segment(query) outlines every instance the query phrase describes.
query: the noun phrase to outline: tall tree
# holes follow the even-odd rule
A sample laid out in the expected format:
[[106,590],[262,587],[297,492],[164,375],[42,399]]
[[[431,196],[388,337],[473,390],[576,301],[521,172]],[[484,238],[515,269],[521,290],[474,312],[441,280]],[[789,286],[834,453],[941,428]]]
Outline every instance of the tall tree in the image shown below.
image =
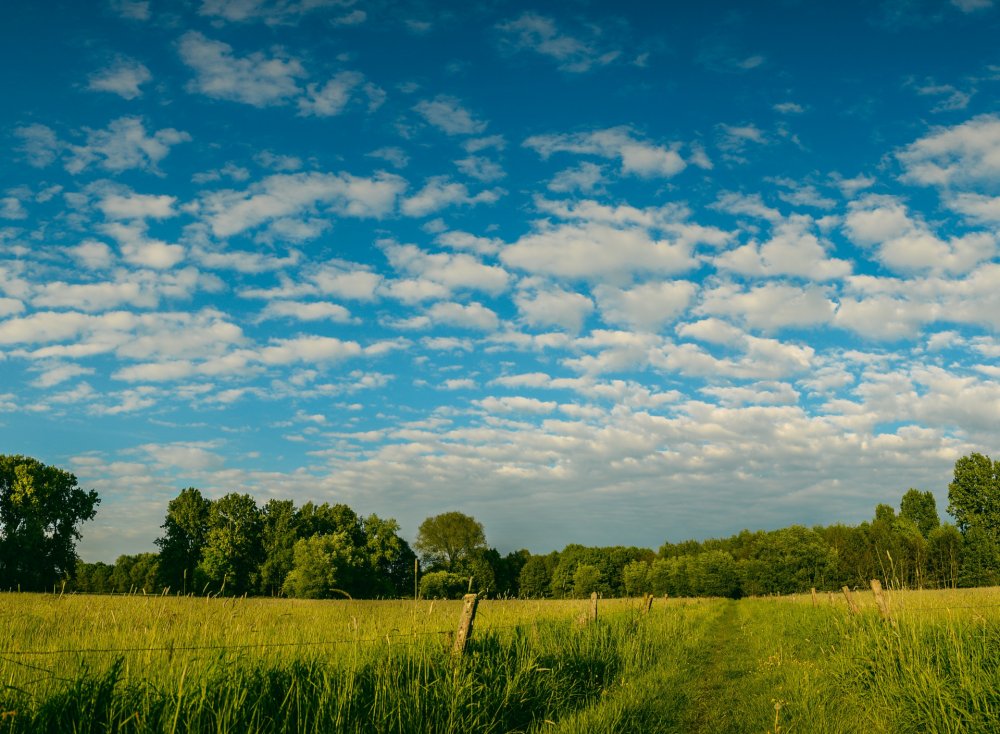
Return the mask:
[[1,455],[0,460],[0,587],[8,588],[19,585],[24,589],[41,590],[72,574],[78,559],[74,548],[80,537],[78,524],[94,518],[100,500],[95,490],[86,491],[78,487],[77,479],[73,474],[44,464],[30,457]]
[[900,516],[914,523],[925,538],[941,523],[937,510],[934,495],[929,491],[920,491],[911,487],[902,497],[900,508]]
[[398,534],[400,529],[399,524],[393,519],[383,519],[373,514],[363,520],[364,545],[361,551],[366,559],[367,571],[364,575],[365,581],[359,592],[367,597],[380,596],[401,596],[410,594],[412,590],[415,555],[406,541]]
[[159,580],[162,585],[176,591],[188,592],[195,589],[195,571],[201,561],[207,536],[211,502],[202,496],[201,491],[190,486],[168,503],[166,517],[162,527],[165,533],[154,542],[160,548]]
[[309,598],[328,598],[345,595],[351,595],[357,581],[357,577],[365,561],[345,531],[331,534],[316,535],[300,540],[295,544],[293,570],[286,576],[283,591],[290,596]]
[[956,518],[956,524],[962,533],[966,534],[972,525],[978,526],[995,541],[1000,537],[1000,461],[992,461],[990,457],[977,453],[957,459],[954,469],[953,481],[949,485],[949,501],[948,512]]
[[209,523],[203,555],[198,570],[208,588],[214,591],[234,595],[239,595],[252,590],[256,584],[261,557],[261,514],[253,497],[248,494],[230,493],[212,503],[209,515]]
[[261,593],[274,596],[281,592],[284,582],[294,565],[294,548],[299,536],[299,526],[298,517],[293,501],[270,499],[264,507],[262,513],[262,545],[263,559],[260,569],[259,588]]
[[442,567],[448,570],[455,570],[461,561],[468,558],[475,550],[487,547],[483,526],[472,517],[455,511],[444,513],[425,519],[419,527],[415,546],[422,556],[423,563],[429,567]]

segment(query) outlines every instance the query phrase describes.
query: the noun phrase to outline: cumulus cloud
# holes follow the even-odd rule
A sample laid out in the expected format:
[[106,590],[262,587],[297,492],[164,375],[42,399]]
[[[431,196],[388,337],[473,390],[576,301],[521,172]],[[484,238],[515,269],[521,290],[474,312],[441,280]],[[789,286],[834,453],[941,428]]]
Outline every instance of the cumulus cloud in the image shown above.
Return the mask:
[[148,135],[141,117],[123,117],[112,121],[105,130],[86,130],[86,143],[82,145],[67,145],[66,170],[74,174],[80,173],[93,164],[112,172],[119,172],[131,169],[158,171],[157,164],[167,156],[173,146],[192,140],[188,133],[169,128],[162,129]]
[[802,287],[783,283],[769,283],[745,288],[728,282],[702,291],[700,302],[694,310],[699,314],[721,316],[741,322],[751,328],[767,331],[776,331],[784,328],[812,326],[831,322],[838,306],[830,297],[826,289],[820,286],[810,285]]
[[603,320],[608,324],[626,326],[645,331],[659,331],[667,324],[673,322],[685,310],[698,289],[697,285],[688,281],[654,281],[624,289],[608,285],[598,285],[594,291]]
[[988,114],[978,116],[956,126],[939,128],[898,151],[895,155],[904,168],[903,179],[908,182],[924,185],[943,186],[962,186],[982,184],[993,185],[1000,174],[1000,117]]
[[445,95],[440,95],[431,100],[422,100],[414,108],[427,122],[448,135],[474,135],[482,132],[487,128],[487,123],[476,118],[466,109],[457,98]]
[[565,152],[620,160],[622,174],[646,178],[675,176],[688,166],[678,151],[681,145],[660,146],[638,138],[631,128],[623,126],[585,133],[575,133],[531,136],[524,141],[524,146],[533,149],[545,159],[558,152]]
[[[246,22],[259,21],[272,25],[297,22],[304,16],[315,11],[325,9],[349,8],[354,4],[354,0],[203,0],[198,12],[204,16],[218,18],[233,22]],[[355,14],[360,12],[363,17],[364,12],[355,10],[339,18],[341,24],[351,25],[363,21],[364,17],[358,19]]]
[[494,203],[501,197],[501,191],[497,189],[481,191],[473,196],[464,184],[451,181],[446,177],[433,177],[426,182],[422,189],[410,196],[403,199],[401,203],[401,211],[408,216],[421,217],[433,213],[450,206],[461,205],[474,205],[482,203]]
[[905,205],[898,199],[886,196],[870,196],[851,203],[844,227],[852,240],[864,246],[875,248],[879,260],[894,271],[908,273],[932,271],[940,271],[961,274],[969,271],[981,262],[991,259],[997,253],[997,236],[991,232],[973,232],[944,239],[938,237],[923,220],[910,215]]
[[407,186],[404,180],[392,174],[378,173],[370,178],[357,177],[347,173],[335,174],[310,172],[306,173],[272,175],[243,191],[223,190],[206,193],[202,200],[202,212],[213,233],[219,237],[229,237],[277,219],[314,211],[320,206],[343,216],[380,218],[394,209],[398,197]]
[[591,280],[620,279],[638,272],[664,274],[682,273],[695,265],[688,246],[664,240],[654,240],[646,230],[637,227],[621,228],[591,222],[587,223],[542,227],[536,232],[525,235],[501,251],[500,258],[507,266],[536,274],[573,279]]
[[714,258],[714,264],[718,269],[750,276],[793,276],[824,281],[845,277],[851,273],[852,267],[849,261],[830,257],[827,251],[831,245],[819,239],[812,230],[814,223],[811,218],[801,215],[795,215],[774,224],[770,239],[762,243],[752,242],[725,252]]
[[179,40],[179,51],[182,61],[195,72],[196,76],[189,84],[189,90],[217,99],[239,102],[258,107],[264,107],[283,104],[300,93],[297,80],[307,75],[300,62],[293,58],[269,57],[257,52],[245,57],[238,57],[233,54],[233,48],[224,42],[211,40],[198,31],[189,31]]
[[532,326],[557,326],[573,333],[580,332],[587,318],[594,309],[594,303],[583,294],[548,285],[543,287],[520,291],[515,297],[515,303],[524,322]]
[[487,265],[471,255],[460,253],[430,253],[414,245],[385,242],[381,244],[390,263],[397,272],[438,283],[446,288],[448,292],[458,289],[477,290],[483,291],[496,295],[506,289],[509,278],[508,273],[500,266]]
[[153,78],[147,67],[134,59],[119,58],[114,63],[90,76],[88,82],[88,90],[114,93],[128,100],[136,99],[142,95],[141,86]]

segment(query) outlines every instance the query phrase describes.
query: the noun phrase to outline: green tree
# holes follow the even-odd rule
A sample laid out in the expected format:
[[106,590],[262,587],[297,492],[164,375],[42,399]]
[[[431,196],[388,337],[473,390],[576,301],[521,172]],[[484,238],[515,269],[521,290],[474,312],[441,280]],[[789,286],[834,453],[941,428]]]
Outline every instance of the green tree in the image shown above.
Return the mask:
[[637,596],[649,592],[651,588],[650,579],[650,565],[642,561],[632,561],[625,566],[623,570],[623,582],[626,594],[630,596]]
[[475,551],[486,547],[486,538],[482,524],[470,516],[455,511],[443,513],[426,519],[419,526],[415,547],[421,555],[422,563],[430,568],[442,568],[449,571],[456,570],[460,562],[472,555]]
[[184,593],[195,589],[195,572],[202,559],[207,535],[211,503],[197,488],[189,487],[168,503],[166,517],[162,527],[164,534],[154,541],[160,551],[159,580],[161,585]]
[[949,523],[945,523],[932,530],[928,537],[929,572],[932,583],[940,587],[949,588],[955,588],[958,584],[961,565],[963,539],[961,534],[955,526]]
[[294,549],[299,537],[298,518],[293,500],[270,499],[264,507],[261,514],[263,559],[259,570],[259,588],[262,593],[274,596],[280,593],[286,578],[294,566]]
[[459,599],[468,591],[468,578],[460,574],[444,571],[434,571],[423,575],[420,580],[420,597],[426,599]]
[[240,595],[252,590],[256,585],[261,557],[261,514],[253,497],[248,494],[230,493],[211,504],[208,527],[203,555],[198,570],[209,590],[230,595]]
[[934,495],[929,491],[921,491],[911,487],[902,497],[900,508],[900,517],[908,520],[914,523],[923,537],[927,538],[931,532],[940,525],[940,519],[937,510]]
[[577,565],[573,575],[574,582],[573,585],[574,596],[581,598],[589,596],[595,591],[600,592],[605,588],[603,576],[600,569],[596,566],[590,564],[582,563]]
[[120,593],[156,593],[160,590],[158,582],[158,555],[154,553],[142,553],[131,555],[120,555],[114,565],[111,575],[111,580],[112,589]]
[[530,556],[520,571],[518,579],[519,595],[523,598],[529,598],[533,599],[544,598],[550,595],[550,588],[551,574],[544,556]]
[[953,481],[949,485],[949,501],[948,512],[953,516],[960,531],[965,535],[971,526],[979,526],[988,535],[995,540],[1000,536],[1000,462],[993,461],[987,456],[977,453],[957,459],[954,469]]
[[78,528],[80,523],[93,519],[100,500],[95,490],[81,490],[73,474],[22,455],[0,455],[0,587],[7,588],[19,586],[27,590],[49,589],[58,579],[71,577],[78,559],[75,550],[80,534]]
[[372,514],[364,519],[362,525],[364,540],[362,551],[367,565],[363,588],[359,590],[364,596],[371,597],[378,596],[382,597],[412,595],[414,561],[416,557],[409,545],[399,534],[400,527],[397,521],[390,518],[384,519]]
[[351,594],[349,589],[354,585],[357,575],[363,564],[363,559],[347,533],[338,532],[333,534],[315,535],[299,540],[294,546],[294,564],[283,585],[283,592],[290,596],[304,598],[329,598]]

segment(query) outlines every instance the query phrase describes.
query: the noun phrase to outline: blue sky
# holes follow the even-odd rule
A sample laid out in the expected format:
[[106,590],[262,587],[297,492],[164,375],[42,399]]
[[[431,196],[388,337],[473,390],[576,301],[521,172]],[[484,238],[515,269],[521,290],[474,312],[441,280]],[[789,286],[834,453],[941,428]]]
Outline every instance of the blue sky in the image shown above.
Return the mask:
[[112,0],[103,2],[9,3],[0,11],[3,167],[0,171],[0,433],[2,448],[69,469],[103,497],[97,519],[85,527],[80,553],[90,561],[151,549],[168,501],[183,488],[339,503],[399,519],[407,538],[428,515],[459,509],[483,521],[491,545],[545,552],[569,543],[645,545],[802,523],[859,522],[912,486],[935,491],[942,513],[954,459],[973,450],[995,453],[1000,399],[1000,111],[1000,9],[990,0],[811,3],[465,3],[328,0]]

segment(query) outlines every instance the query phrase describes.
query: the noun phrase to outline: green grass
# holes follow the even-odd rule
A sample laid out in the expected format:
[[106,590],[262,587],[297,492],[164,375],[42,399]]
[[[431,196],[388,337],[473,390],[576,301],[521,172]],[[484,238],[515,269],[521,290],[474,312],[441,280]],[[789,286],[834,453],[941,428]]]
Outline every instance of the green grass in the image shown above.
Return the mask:
[[[598,624],[581,625],[577,620],[588,602],[482,602],[467,655],[455,661],[448,646],[461,604],[454,602],[372,602],[0,595],[4,632],[0,639],[0,732],[557,732],[563,734],[613,732],[978,732],[997,731],[1000,707],[1000,596],[996,589],[965,592],[896,592],[890,597],[895,621],[880,620],[867,593],[861,615],[848,616],[842,597],[826,598],[815,608],[808,596],[741,600],[657,600],[649,615],[641,615],[636,601],[603,601]],[[27,650],[51,655],[18,655]]]

